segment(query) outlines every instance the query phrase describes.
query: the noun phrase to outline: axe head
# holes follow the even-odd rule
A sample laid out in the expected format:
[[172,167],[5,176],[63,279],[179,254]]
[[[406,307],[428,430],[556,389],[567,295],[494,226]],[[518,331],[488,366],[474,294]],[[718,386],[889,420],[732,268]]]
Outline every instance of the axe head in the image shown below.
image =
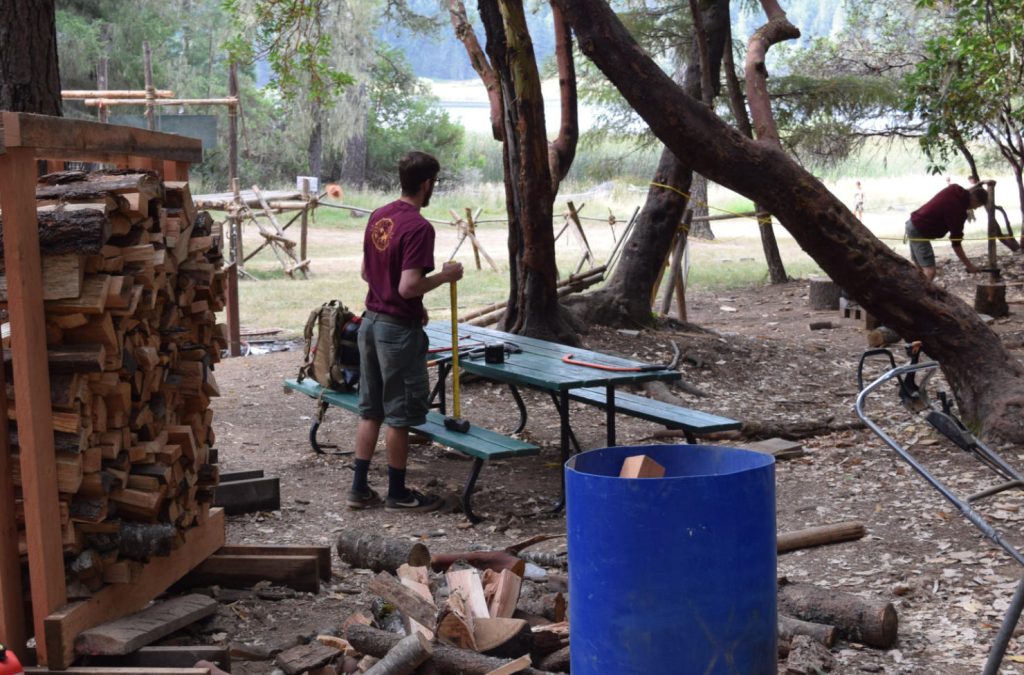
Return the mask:
[[449,417],[444,418],[444,427],[449,430],[460,433],[468,433],[470,426],[469,421],[461,418]]

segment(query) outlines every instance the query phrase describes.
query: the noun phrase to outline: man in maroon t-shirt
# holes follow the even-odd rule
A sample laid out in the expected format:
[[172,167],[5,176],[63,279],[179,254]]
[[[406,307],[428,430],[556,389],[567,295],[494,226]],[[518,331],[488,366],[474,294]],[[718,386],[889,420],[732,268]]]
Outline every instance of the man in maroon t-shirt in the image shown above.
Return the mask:
[[428,275],[434,268],[433,254],[435,233],[430,223],[420,215],[420,209],[428,205],[440,168],[438,161],[427,153],[409,152],[399,163],[401,198],[371,213],[364,236],[362,274],[369,287],[358,337],[360,356],[360,417],[355,440],[355,474],[347,502],[350,508],[364,508],[380,502],[380,495],[368,485],[368,471],[382,424],[386,424],[385,442],[388,461],[388,489],[386,508],[393,510],[428,511],[440,506],[442,499],[406,488],[405,479],[409,442],[409,428],[425,423],[429,396],[426,360],[428,340],[423,328],[428,319],[422,300],[425,294],[441,285],[461,279],[463,272],[461,263],[446,262],[438,273]]
[[910,245],[911,259],[922,271],[927,280],[931,281],[935,278],[936,272],[934,251],[930,240],[941,238],[948,233],[953,250],[969,272],[974,273],[978,271],[966,255],[961,243],[968,212],[987,202],[987,192],[983,186],[974,186],[969,191],[958,185],[952,184],[943,189],[924,205],[912,213],[906,224],[906,235]]

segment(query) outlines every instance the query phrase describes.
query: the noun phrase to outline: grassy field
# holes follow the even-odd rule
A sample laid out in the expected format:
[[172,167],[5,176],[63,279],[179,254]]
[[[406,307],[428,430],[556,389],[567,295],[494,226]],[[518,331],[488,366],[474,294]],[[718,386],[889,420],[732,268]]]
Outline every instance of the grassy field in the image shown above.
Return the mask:
[[[240,309],[242,326],[249,329],[279,328],[291,335],[299,335],[311,309],[330,299],[339,298],[355,311],[361,310],[366,288],[360,277],[361,243],[367,215],[347,209],[320,207],[312,221],[308,237],[308,256],[312,259],[310,279],[302,281],[288,279],[269,248],[259,253],[244,268],[256,279],[240,281]],[[506,299],[508,288],[508,268],[503,186],[489,183],[470,189],[440,190],[423,214],[434,222],[437,233],[436,254],[437,264],[448,258],[457,243],[452,211],[464,216],[467,207],[479,212],[478,239],[499,268],[494,273],[483,260],[478,271],[467,241],[455,257],[466,266],[466,276],[459,286],[459,313]],[[714,222],[715,241],[691,239],[689,283],[691,288],[730,288],[765,282],[767,273],[756,223],[749,218]],[[615,215],[614,236],[618,238],[634,209],[643,203],[648,186],[621,182],[606,184],[588,193],[571,184],[564,186],[556,203],[556,234],[564,221],[567,201],[572,200],[581,211],[588,240],[599,262],[605,261],[616,243],[607,217]],[[945,186],[945,177],[919,175],[896,178],[862,178],[867,197],[865,225],[902,255],[908,254],[901,238],[907,214]],[[799,279],[821,271],[780,225],[774,228],[788,275]],[[751,202],[722,188],[712,187],[709,197],[712,214],[750,211]],[[566,233],[557,242],[558,263],[562,276],[572,273],[581,259],[581,247]],[[377,192],[346,193],[343,205],[369,209],[391,200],[394,196]],[[449,317],[449,292],[439,289],[427,296],[426,304],[433,318]],[[851,203],[855,178],[843,178],[826,184],[842,200]],[[254,226],[246,227],[244,249],[251,252],[260,241]],[[967,237],[982,237],[980,224],[968,228]],[[983,249],[983,241],[966,244],[969,253]],[[936,245],[938,256],[950,255],[948,244]],[[1017,209],[1009,210],[1014,223],[1021,222]],[[294,226],[289,236],[299,238]]]

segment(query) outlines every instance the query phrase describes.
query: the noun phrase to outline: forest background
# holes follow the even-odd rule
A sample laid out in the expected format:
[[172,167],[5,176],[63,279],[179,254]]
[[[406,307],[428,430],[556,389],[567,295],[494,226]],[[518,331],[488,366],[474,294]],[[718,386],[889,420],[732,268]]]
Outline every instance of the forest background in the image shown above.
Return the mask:
[[[151,45],[155,85],[183,98],[226,96],[230,61],[240,62],[241,110],[240,174],[243,186],[292,187],[300,174],[342,184],[346,203],[373,208],[394,191],[396,158],[413,146],[436,153],[445,168],[432,216],[447,221],[449,209],[482,208],[482,218],[501,219],[505,210],[500,143],[478,127],[464,128],[436,93],[468,88],[479,92],[481,115],[486,116],[482,87],[448,19],[447,5],[431,0],[306,0],[302,2],[233,0],[137,0],[128,13],[122,0],[57,0],[57,22],[62,88],[89,89],[97,87],[97,64],[107,59],[108,89],[142,88],[144,43]],[[795,0],[784,7],[802,36],[772,49],[770,86],[782,138],[787,148],[852,206],[855,180],[864,181],[876,234],[897,240],[904,215],[944,185],[945,176],[964,184],[969,167],[933,136],[919,112],[915,78],[926,58],[936,24],[950,19],[947,9],[906,0]],[[662,149],[642,121],[585,58],[577,57],[581,104],[591,113],[573,165],[561,188],[558,208],[574,196],[590,216],[626,218],[641,203]],[[361,298],[357,259],[362,218],[330,211],[318,216],[313,288],[288,284],[272,257],[254,259],[247,270],[266,282],[259,290],[243,287],[243,322],[299,329],[311,297]],[[716,248],[697,248],[690,283],[729,286],[765,279],[756,227],[748,220],[745,226],[723,226]],[[315,58],[336,77],[318,106],[306,72],[288,72],[279,59],[283,47],[295,48],[310,36],[274,31],[275,45],[260,44],[259,31],[267,9],[292,4],[314,8],[320,37]],[[612,4],[668,71],[686,57],[677,50],[690,26],[687,6],[619,1]],[[227,190],[226,114],[215,109],[183,108],[169,112],[208,114],[218,119],[216,145],[206,148],[204,162],[193,169],[193,193]],[[555,78],[550,6],[535,2],[527,18],[543,77]],[[749,35],[764,21],[760,8],[752,3],[732,3],[733,46],[740,68]],[[507,289],[507,276],[482,274],[468,286],[463,303],[472,306],[499,300]],[[780,245],[791,277],[814,273],[818,267],[783,232]],[[751,201],[712,185],[706,198],[715,213],[748,211]],[[481,241],[507,270],[501,224],[482,226]],[[986,172],[1005,173],[995,147],[978,143],[975,157]],[[614,246],[615,227],[603,227],[591,234],[598,259]],[[95,109],[67,100],[64,115],[95,119]],[[559,268],[571,272],[578,252],[564,246],[559,251]],[[451,244],[455,233],[441,232],[441,248]],[[558,114],[548,114],[549,128],[558,125]]]

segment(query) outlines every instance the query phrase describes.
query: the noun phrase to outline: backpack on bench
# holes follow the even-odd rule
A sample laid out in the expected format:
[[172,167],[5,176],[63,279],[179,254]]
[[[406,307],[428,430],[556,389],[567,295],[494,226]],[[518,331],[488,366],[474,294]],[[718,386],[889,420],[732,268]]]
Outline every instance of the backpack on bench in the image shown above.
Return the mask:
[[[360,362],[357,338],[360,320],[338,300],[333,300],[312,311],[304,329],[305,344],[304,361],[297,378],[300,383],[308,376],[326,388],[343,391],[355,391],[358,386]],[[316,338],[314,342],[314,327],[316,331]]]

